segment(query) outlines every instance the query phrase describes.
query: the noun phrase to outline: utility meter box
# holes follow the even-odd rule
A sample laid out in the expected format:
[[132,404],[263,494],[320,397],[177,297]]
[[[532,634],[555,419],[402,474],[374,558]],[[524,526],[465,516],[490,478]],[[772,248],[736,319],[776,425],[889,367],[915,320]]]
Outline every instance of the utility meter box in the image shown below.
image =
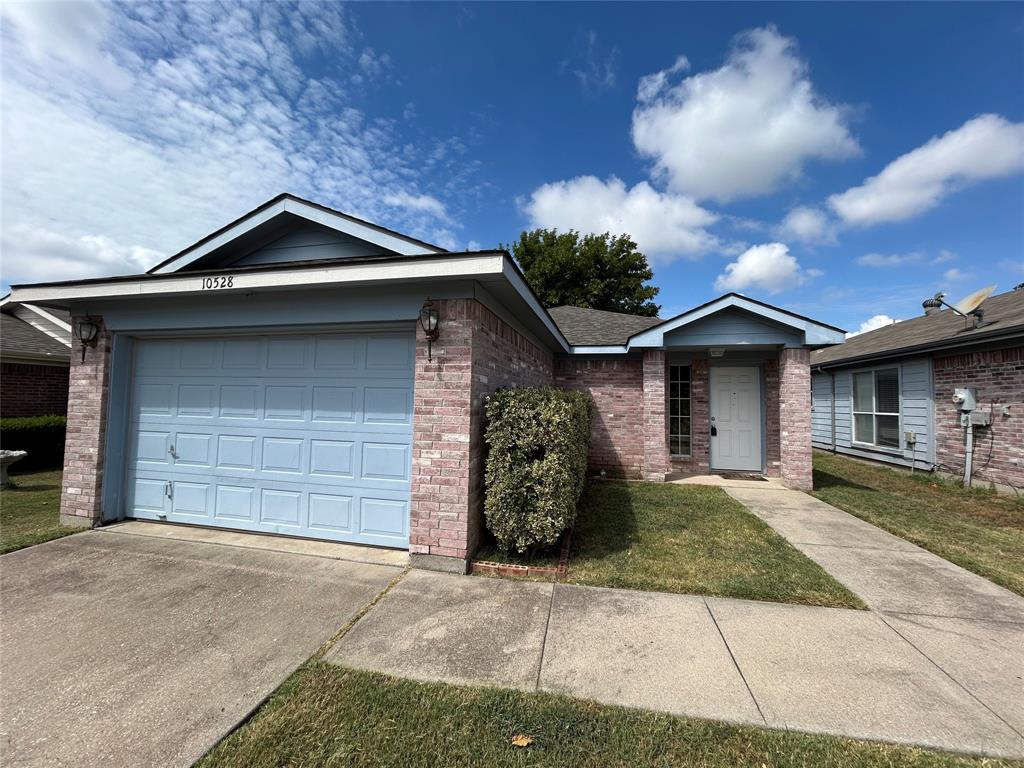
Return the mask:
[[977,396],[975,388],[956,387],[952,399],[959,411],[966,412],[974,411],[977,406]]

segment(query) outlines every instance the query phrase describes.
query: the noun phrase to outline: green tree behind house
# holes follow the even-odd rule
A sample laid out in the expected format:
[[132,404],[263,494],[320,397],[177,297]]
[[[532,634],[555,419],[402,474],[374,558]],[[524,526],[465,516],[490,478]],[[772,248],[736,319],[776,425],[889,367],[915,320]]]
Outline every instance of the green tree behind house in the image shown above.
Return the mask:
[[559,232],[554,229],[537,229],[522,232],[518,241],[509,246],[500,246],[512,252],[528,282],[546,307],[569,305],[654,317],[661,308],[652,301],[660,289],[646,283],[654,277],[646,257],[628,235],[613,236],[609,233],[582,235],[576,231]]

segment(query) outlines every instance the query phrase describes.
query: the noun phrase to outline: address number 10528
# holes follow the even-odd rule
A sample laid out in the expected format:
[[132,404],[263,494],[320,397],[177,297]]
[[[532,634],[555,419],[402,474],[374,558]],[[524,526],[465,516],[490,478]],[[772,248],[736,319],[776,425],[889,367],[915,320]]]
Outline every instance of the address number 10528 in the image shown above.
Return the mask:
[[204,290],[229,288],[233,287],[233,276],[216,276],[212,277],[207,277],[202,279],[202,287]]

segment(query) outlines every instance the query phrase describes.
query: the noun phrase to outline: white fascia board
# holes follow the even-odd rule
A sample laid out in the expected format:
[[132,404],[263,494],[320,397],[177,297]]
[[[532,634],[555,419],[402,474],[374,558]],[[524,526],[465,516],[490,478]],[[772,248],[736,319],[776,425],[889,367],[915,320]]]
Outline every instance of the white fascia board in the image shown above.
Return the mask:
[[192,263],[284,213],[288,213],[403,255],[415,255],[427,253],[444,253],[441,249],[431,248],[425,244],[410,242],[402,238],[298,200],[286,198],[263,210],[248,217],[216,237],[187,251],[172,261],[155,270],[153,274],[166,274],[176,272]]
[[815,345],[840,343],[846,338],[842,332],[809,320],[802,319],[783,311],[754,302],[739,296],[725,296],[711,304],[683,314],[630,338],[628,347],[661,347],[664,343],[663,338],[665,334],[703,318],[732,307],[742,309],[764,318],[804,332],[806,345]]
[[24,304],[23,306],[27,309],[37,314],[49,323],[51,323],[59,328],[70,332],[72,330],[70,324],[63,321],[41,308],[30,304]]
[[182,294],[240,293],[262,289],[315,287],[324,285],[431,279],[477,278],[502,275],[504,258],[501,254],[403,261],[399,263],[380,262],[332,265],[316,268],[225,272],[223,277],[231,277],[231,288],[203,288],[204,280],[211,277],[211,273],[199,274],[184,273],[162,278],[146,277],[130,280],[92,282],[83,284],[26,286],[13,288],[16,301],[58,303],[68,301]]
[[422,243],[415,243],[372,227],[297,200],[285,199],[283,203],[287,212],[344,233],[402,255],[417,255],[427,253],[443,253],[444,249],[432,248]]
[[172,273],[177,271],[257,227],[284,213],[286,200],[282,200],[274,205],[249,217],[217,236],[188,250],[172,261],[153,271],[153,274],[163,274]]
[[569,352],[571,348],[564,336],[551,319],[548,313],[537,299],[532,291],[509,260],[502,256],[503,274],[508,281],[516,290],[535,314],[542,322],[551,335],[557,340],[564,351]]
[[577,346],[570,349],[572,354],[625,354],[630,351],[630,347],[624,346],[584,347],[584,346]]

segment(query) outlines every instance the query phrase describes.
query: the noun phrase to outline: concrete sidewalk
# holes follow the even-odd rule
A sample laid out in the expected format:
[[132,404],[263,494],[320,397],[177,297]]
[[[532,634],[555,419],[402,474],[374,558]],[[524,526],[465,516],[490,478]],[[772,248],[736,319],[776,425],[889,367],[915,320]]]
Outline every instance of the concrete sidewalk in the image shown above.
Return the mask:
[[704,718],[1008,757],[1024,757],[1020,692],[1024,671],[1024,624],[957,619],[958,627],[916,617],[891,617],[872,612],[456,576],[413,570],[355,625],[329,653],[328,660],[347,666],[424,680],[548,691],[609,703]]

